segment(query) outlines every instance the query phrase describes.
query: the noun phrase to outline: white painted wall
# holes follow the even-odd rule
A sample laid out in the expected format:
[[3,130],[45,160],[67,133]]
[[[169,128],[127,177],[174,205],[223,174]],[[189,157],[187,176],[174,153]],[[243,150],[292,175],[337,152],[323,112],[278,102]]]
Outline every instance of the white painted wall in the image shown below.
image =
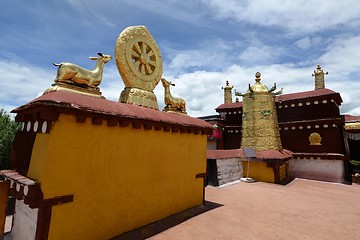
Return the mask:
[[338,183],[344,182],[345,170],[343,161],[339,160],[331,160],[309,159],[291,159],[289,162],[289,175],[294,177],[310,179],[317,180],[335,182],[340,182]]
[[29,206],[24,204],[23,200],[16,200],[15,211],[13,226],[11,233],[11,236],[13,240],[35,240],[36,226],[38,213],[38,209],[33,209],[29,208]]

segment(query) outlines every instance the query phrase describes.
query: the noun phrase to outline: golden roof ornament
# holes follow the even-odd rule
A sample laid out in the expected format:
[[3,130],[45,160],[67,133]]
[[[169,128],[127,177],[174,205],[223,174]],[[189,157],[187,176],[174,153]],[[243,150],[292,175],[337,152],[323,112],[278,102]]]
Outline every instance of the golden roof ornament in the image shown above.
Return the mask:
[[276,84],[269,90],[266,86],[261,83],[261,75],[258,71],[255,75],[255,84],[251,87],[249,83],[248,91],[244,94],[238,93],[238,95],[243,97],[242,133],[241,148],[252,148],[258,151],[267,150],[282,150],[282,146],[280,138],[277,115],[274,97],[276,88]]
[[44,92],[44,94],[55,91],[61,90],[79,93],[92,96],[99,97],[103,98],[100,91],[99,86],[102,80],[104,65],[113,58],[109,55],[105,55],[101,53],[98,53],[98,57],[90,57],[91,60],[96,60],[95,66],[93,70],[88,70],[81,67],[73,63],[63,62],[59,64],[54,63],[53,62],[54,66],[58,66],[57,75],[55,80],[51,87]]
[[314,76],[315,76],[315,90],[320,89],[324,89],[325,87],[325,81],[324,76],[328,74],[328,72],[324,72],[322,68],[321,70],[320,64],[317,64],[317,68],[315,69],[313,74],[311,75]]
[[232,103],[232,89],[234,88],[233,86],[229,86],[229,82],[227,80],[226,82],[226,86],[221,88],[224,89],[224,103]]
[[153,92],[161,78],[163,69],[161,53],[155,41],[148,30],[145,26],[131,26],[122,31],[117,39],[115,47],[115,52],[116,64],[125,86],[119,98],[119,102],[134,104],[158,110],[158,105],[156,96]]
[[170,90],[170,85],[173,86],[175,86],[176,85],[168,81],[164,78],[161,78],[162,84],[164,88],[164,98],[165,106],[163,110],[163,111],[168,112],[176,113],[187,114],[186,111],[186,103],[184,99],[172,96]]
[[310,145],[322,145],[321,143],[322,139],[321,135],[319,133],[315,132],[314,132],[312,133],[311,133],[308,139],[309,139]]

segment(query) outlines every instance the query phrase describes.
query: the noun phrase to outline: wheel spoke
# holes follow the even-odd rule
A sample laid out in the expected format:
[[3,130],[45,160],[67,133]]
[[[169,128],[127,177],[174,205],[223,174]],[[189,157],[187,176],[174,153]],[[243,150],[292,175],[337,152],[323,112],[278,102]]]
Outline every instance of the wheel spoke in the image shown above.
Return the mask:
[[142,42],[142,53],[146,53],[147,47],[146,43]]
[[137,59],[141,57],[140,56],[136,51],[132,50],[131,53],[131,55],[132,57]]
[[156,62],[152,60],[149,60],[148,63],[149,64],[155,67],[156,67]]
[[131,63],[132,65],[140,75],[149,75],[154,74],[155,71],[157,67],[157,63],[156,52],[152,49],[151,45],[150,45],[145,42],[141,41],[136,41],[138,42],[134,42],[130,50],[131,58]]
[[139,67],[140,63],[141,62],[137,61],[135,62],[134,63],[135,69],[139,70]]
[[139,54],[141,54],[141,50],[138,42],[136,42],[133,46],[133,50]]
[[140,67],[141,71],[140,69],[141,74],[145,74],[145,68],[144,64],[141,64]]
[[151,68],[147,63],[146,66],[146,67],[148,74],[151,74],[153,71]]
[[150,51],[146,54],[150,57],[155,55],[154,54],[152,50],[150,48]]

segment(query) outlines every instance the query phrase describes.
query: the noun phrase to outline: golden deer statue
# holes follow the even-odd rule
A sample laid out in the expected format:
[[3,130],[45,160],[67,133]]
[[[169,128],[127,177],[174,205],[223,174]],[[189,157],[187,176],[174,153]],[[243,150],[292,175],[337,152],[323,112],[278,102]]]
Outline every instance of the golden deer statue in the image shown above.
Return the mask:
[[104,64],[108,62],[113,58],[109,55],[105,55],[101,53],[98,53],[99,57],[90,57],[91,60],[97,60],[96,64],[93,70],[88,70],[81,67],[75,64],[71,63],[63,62],[59,64],[52,63],[55,65],[53,66],[58,66],[57,76],[54,82],[58,82],[88,87],[96,89],[99,84],[101,83],[104,65]]
[[170,85],[173,86],[175,86],[176,85],[172,83],[167,81],[165,78],[162,78],[161,80],[164,88],[164,97],[165,105],[164,111],[177,112],[186,114],[186,104],[185,100],[181,98],[173,97],[170,92]]

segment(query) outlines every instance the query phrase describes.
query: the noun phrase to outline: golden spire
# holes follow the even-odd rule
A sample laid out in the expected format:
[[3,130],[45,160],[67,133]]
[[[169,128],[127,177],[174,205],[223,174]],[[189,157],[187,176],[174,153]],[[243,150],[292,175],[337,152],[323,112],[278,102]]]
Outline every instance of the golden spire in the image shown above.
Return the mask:
[[232,103],[232,92],[233,86],[229,86],[229,82],[227,80],[226,82],[226,86],[221,88],[224,89],[224,103]]
[[327,75],[328,73],[329,72],[324,72],[322,68],[321,70],[320,64],[317,64],[317,69],[315,69],[313,74],[311,75],[314,76],[315,76],[315,90],[320,89],[321,89],[325,88],[325,84],[324,75]]
[[252,148],[259,151],[264,150],[282,150],[282,146],[280,138],[277,115],[273,91],[276,89],[276,84],[269,90],[266,86],[261,83],[261,75],[258,71],[255,76],[255,84],[249,87],[248,91],[243,96],[242,134],[241,147]]

